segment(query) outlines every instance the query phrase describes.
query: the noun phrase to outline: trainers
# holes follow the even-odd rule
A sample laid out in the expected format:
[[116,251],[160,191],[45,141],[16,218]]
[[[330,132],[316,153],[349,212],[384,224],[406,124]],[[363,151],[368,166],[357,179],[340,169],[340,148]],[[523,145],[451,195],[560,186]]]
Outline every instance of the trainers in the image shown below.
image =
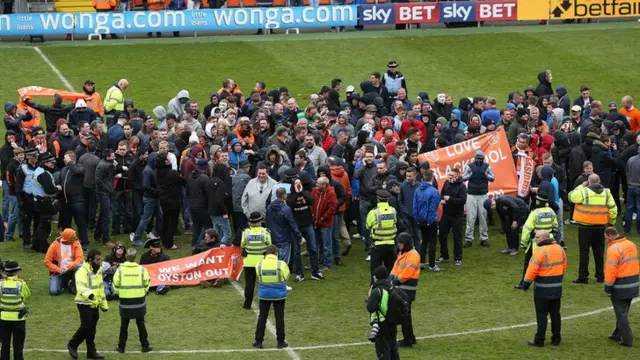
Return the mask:
[[293,290],[293,288],[289,286],[287,286],[287,290],[289,291]]
[[277,348],[280,349],[288,347],[289,345],[287,341],[285,341],[279,342],[281,341],[277,342]]
[[455,260],[454,263],[455,266],[460,266],[462,265],[462,261],[460,260]]
[[571,223],[569,224],[576,224],[576,221],[572,219],[568,221]]
[[308,256],[308,251],[306,250],[302,252],[301,251],[301,256]]
[[331,268],[327,266],[324,266],[322,269],[323,272],[327,272],[331,270]]
[[320,272],[316,274],[312,274],[311,277],[314,280],[323,280],[325,279],[322,273]]
[[436,265],[433,267],[429,267],[429,271],[432,272],[439,272],[442,270]]
[[298,282],[304,281],[305,279],[303,275],[298,275],[295,277],[295,281]]
[[118,353],[125,353],[125,349],[121,347],[118,346],[115,351]]
[[491,247],[489,243],[487,242],[489,241],[481,241],[480,244],[480,246],[489,248],[490,247]]
[[143,353],[147,353],[152,351],[153,349],[149,346],[145,346],[147,347],[142,347],[141,352]]
[[512,250],[508,248],[507,248],[503,250],[499,253],[504,254],[510,254]]
[[129,238],[132,243],[134,242],[135,234],[136,233],[130,233],[129,236]]
[[368,262],[370,262],[371,258],[371,257],[372,256],[368,255],[365,260]]
[[569,225],[571,223],[569,219],[565,219],[567,220],[564,220],[564,225]]
[[352,237],[353,240],[361,240],[361,235],[359,234],[353,234]]
[[420,265],[420,269],[423,270],[425,270],[426,266],[426,264],[422,263]]
[[156,235],[151,231],[146,234],[148,239],[151,238],[156,238]]
[[466,241],[464,245],[463,244],[463,248],[468,248],[472,246],[472,242],[470,241]]
[[137,246],[144,247],[144,243],[140,240],[136,241],[133,241],[133,243],[132,241],[133,245]]
[[351,251],[352,247],[352,243],[349,241],[346,245],[345,250],[342,252],[342,256],[348,256]]
[[442,257],[440,257],[436,259],[435,262],[436,263],[446,262],[450,260],[448,259],[446,259]]
[[306,245],[306,239],[303,237],[300,242],[300,246],[304,245],[305,243]]
[[519,251],[516,249],[512,249],[509,254],[511,256],[515,256],[519,254]]
[[263,348],[262,342],[256,341],[252,344],[253,349],[254,348],[261,349]]

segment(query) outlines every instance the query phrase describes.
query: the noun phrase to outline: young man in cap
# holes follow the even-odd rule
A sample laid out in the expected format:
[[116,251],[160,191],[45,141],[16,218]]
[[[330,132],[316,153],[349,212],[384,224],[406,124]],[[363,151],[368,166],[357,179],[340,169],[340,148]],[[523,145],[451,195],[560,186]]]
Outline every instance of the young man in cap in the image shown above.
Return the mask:
[[50,279],[49,282],[49,291],[50,295],[59,295],[66,288],[74,295],[76,291],[75,280],[74,276],[76,271],[83,263],[83,250],[73,229],[67,227],[61,234],[49,247],[44,260],[45,267],[49,270]]
[[[144,244],[144,249],[148,248],[150,250],[143,254],[140,259],[139,264],[142,265],[157,263],[170,260],[170,257],[162,251],[162,242],[160,238],[150,234],[149,238]],[[157,295],[165,295],[169,290],[169,286],[164,285],[160,285],[150,290],[155,290]]]
[[82,89],[85,94],[89,96],[86,100],[85,98],[86,103],[98,116],[102,117],[104,114],[104,109],[102,100],[101,96],[95,89],[95,82],[89,79],[85,81]]
[[86,341],[87,351],[87,359],[91,359],[100,360],[106,358],[97,352],[95,342],[96,330],[100,315],[99,310],[103,312],[108,311],[108,304],[105,295],[102,274],[102,263],[101,252],[96,249],[91,249],[88,253],[85,261],[75,274],[77,293],[74,300],[77,305],[81,322],[80,326],[68,343],[67,347],[70,356],[74,359],[78,359],[78,353],[77,349],[81,343]]
[[472,246],[472,241],[474,237],[474,231],[476,219],[479,218],[479,234],[481,246],[489,247],[488,240],[487,213],[483,206],[484,201],[488,200],[489,182],[494,182],[495,176],[492,168],[485,160],[485,155],[481,150],[477,150],[473,162],[465,166],[463,173],[463,181],[468,181],[467,206],[467,218],[466,239],[465,248]]
[[35,232],[34,237],[33,249],[39,252],[46,253],[49,245],[48,238],[51,231],[51,220],[57,212],[54,202],[56,200],[59,186],[56,186],[52,172],[55,171],[55,157],[49,153],[44,153],[39,156],[40,166],[34,171],[33,190],[34,211],[38,213],[38,225]]
[[21,268],[16,261],[9,260],[3,265],[6,278],[0,280],[0,289],[2,289],[0,296],[0,336],[2,340],[1,359],[10,359],[10,353],[11,343],[13,343],[14,349],[14,360],[23,360],[23,350],[26,334],[26,317],[28,313],[28,309],[25,304],[30,296],[30,290],[25,281],[19,278]]
[[245,300],[243,306],[244,309],[251,309],[251,305],[253,300],[256,277],[256,271],[255,267],[260,260],[264,259],[264,255],[267,247],[271,245],[271,236],[269,230],[262,226],[264,218],[260,212],[251,212],[249,219],[249,227],[242,232],[242,237],[240,246],[243,250],[244,260],[243,267],[244,265],[245,283],[244,296]]
[[32,229],[39,223],[38,215],[34,210],[34,197],[35,179],[34,175],[38,165],[38,151],[34,148],[29,148],[24,153],[27,159],[25,163],[20,165],[16,179],[16,193],[19,207],[20,207],[23,223],[23,247],[26,249],[32,249]]
[[396,61],[389,61],[387,65],[388,69],[384,74],[382,78],[382,84],[386,87],[389,92],[391,96],[395,96],[398,92],[400,88],[404,88],[407,93],[408,92],[404,75],[396,70],[399,65]]

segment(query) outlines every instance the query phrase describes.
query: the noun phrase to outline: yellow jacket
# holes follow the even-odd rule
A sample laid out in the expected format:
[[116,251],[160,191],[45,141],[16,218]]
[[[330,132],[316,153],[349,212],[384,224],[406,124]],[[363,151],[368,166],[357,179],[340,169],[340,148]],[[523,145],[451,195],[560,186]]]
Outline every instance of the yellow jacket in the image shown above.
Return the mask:
[[[91,263],[84,262],[82,266],[75,272],[75,279],[77,291],[74,301],[79,304],[83,305],[87,305],[93,308],[99,308],[103,310],[108,310],[108,306],[105,294],[101,266],[94,275]],[[91,298],[93,294],[93,300]]]

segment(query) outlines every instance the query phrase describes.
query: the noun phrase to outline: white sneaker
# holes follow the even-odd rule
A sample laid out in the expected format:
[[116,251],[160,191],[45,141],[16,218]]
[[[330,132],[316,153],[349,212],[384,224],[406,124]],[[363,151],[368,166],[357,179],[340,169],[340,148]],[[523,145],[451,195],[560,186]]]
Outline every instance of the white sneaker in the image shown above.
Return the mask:
[[295,277],[295,281],[298,282],[304,281],[305,279],[303,275],[298,275]]
[[365,260],[368,262],[370,262],[371,258],[371,257],[372,256],[368,255]]
[[507,248],[503,250],[502,249],[501,254],[509,254],[511,251],[511,249]]
[[570,225],[571,223],[572,222],[568,219],[567,219],[565,220],[564,221],[564,225]]
[[135,233],[130,233],[129,236],[130,241],[132,242],[134,241]]
[[361,239],[361,235],[359,234],[353,234],[352,237],[353,240],[359,240]]
[[312,274],[311,277],[313,280],[323,280],[325,279],[322,273],[320,272],[316,273],[318,274]]
[[293,288],[289,286],[287,286],[287,290],[289,291],[293,290]]
[[155,234],[151,231],[147,233],[147,238],[156,238]]
[[306,244],[306,240],[303,236],[303,238],[301,238],[300,245],[302,245]]
[[429,271],[432,272],[439,272],[442,270],[436,265],[433,267],[429,267]]

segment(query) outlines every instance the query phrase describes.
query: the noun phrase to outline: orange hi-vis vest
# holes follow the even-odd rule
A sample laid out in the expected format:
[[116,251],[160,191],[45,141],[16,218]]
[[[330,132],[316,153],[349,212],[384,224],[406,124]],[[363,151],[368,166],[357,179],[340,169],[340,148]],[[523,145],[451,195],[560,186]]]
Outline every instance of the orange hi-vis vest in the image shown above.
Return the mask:
[[90,97],[85,100],[88,107],[90,107],[97,115],[102,116],[104,115],[104,110],[102,98],[98,92],[94,92]]
[[584,225],[600,225],[615,224],[617,216],[617,208],[613,196],[611,196],[610,190],[605,188],[602,192],[598,193],[587,187],[580,185],[569,194],[569,200],[575,204],[573,219],[577,222]]
[[552,300],[561,298],[562,294],[562,285],[563,277],[566,271],[567,263],[566,255],[564,249],[559,245],[554,242],[549,244],[542,243],[533,253],[527,269],[524,281],[530,283],[535,282],[534,294],[534,298]]
[[638,258],[638,253],[637,246],[632,242],[623,237],[621,237],[609,243],[606,255],[605,274],[605,292],[612,295],[613,299],[631,299],[639,295],[640,277],[640,264]]
[[93,0],[93,7],[97,10],[110,10],[116,7],[116,1],[114,0]]
[[401,281],[403,285],[397,286],[406,291],[416,291],[420,274],[420,261],[421,261],[419,253],[414,249],[400,254],[394,265],[391,273]]

